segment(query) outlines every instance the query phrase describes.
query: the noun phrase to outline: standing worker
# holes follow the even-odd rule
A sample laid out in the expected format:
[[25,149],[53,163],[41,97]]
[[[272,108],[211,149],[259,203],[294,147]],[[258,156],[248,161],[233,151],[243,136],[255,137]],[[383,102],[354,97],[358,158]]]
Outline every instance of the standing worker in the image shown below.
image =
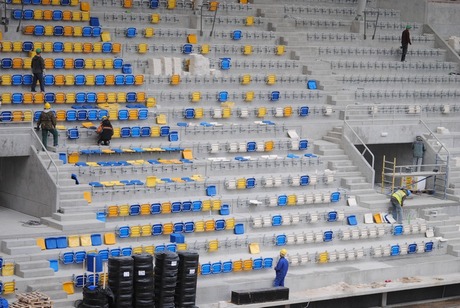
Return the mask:
[[274,269],[276,272],[276,276],[273,284],[274,288],[279,286],[284,287],[284,281],[286,274],[287,274],[289,265],[287,260],[285,257],[287,253],[287,249],[282,249],[280,252],[280,258],[275,268]]
[[58,133],[56,129],[56,118],[54,114],[51,110],[51,107],[49,103],[45,103],[44,108],[45,109],[41,112],[37,125],[36,130],[42,129],[42,142],[45,147],[47,147],[47,142],[48,132],[50,132],[53,136],[53,146],[56,147],[58,146]]
[[31,89],[32,93],[37,91],[35,90],[37,81],[39,82],[41,92],[45,92],[44,83],[45,66],[44,60],[41,56],[41,49],[37,47],[36,51],[36,55],[32,58],[31,64],[33,76],[32,84]]
[[409,25],[407,25],[405,30],[402,32],[401,43],[402,52],[401,61],[404,62],[408,49],[408,45],[411,44],[410,32],[409,31],[412,27]]
[[398,224],[402,224],[403,218],[403,211],[402,209],[404,201],[407,197],[411,195],[411,191],[407,189],[399,189],[391,195],[391,202],[393,209],[393,214],[392,212],[393,217],[397,222]]
[[421,136],[417,136],[415,141],[414,141],[412,145],[413,155],[413,164],[416,168],[416,171],[419,172],[421,171],[421,167],[423,159],[424,153],[426,150],[425,145]]

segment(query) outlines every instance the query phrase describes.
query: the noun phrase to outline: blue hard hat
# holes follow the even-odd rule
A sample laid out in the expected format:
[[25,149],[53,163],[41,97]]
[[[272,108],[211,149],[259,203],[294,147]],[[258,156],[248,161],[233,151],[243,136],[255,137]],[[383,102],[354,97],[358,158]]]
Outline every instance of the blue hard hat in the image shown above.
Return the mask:
[[410,190],[406,190],[406,194],[407,196],[411,196],[411,191]]

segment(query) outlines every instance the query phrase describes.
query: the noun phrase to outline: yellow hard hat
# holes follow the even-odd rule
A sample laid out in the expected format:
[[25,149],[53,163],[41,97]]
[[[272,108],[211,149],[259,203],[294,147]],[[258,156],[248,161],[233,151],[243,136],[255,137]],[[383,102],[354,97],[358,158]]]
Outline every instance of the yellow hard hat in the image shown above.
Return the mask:
[[101,120],[103,121],[109,118],[106,116],[102,116]]
[[50,109],[51,107],[52,106],[48,103],[45,103],[44,108],[45,109]]
[[282,249],[281,251],[280,249],[280,254],[281,256],[285,256],[287,254],[287,250],[286,249]]

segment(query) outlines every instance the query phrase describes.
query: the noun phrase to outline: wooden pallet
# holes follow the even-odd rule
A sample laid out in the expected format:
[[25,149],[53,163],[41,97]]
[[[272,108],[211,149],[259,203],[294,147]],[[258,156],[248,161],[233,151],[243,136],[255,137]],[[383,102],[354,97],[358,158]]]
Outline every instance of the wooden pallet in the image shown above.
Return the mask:
[[38,292],[28,292],[30,293],[25,293],[17,294],[18,301],[10,305],[11,308],[51,308],[53,307],[51,299],[46,295],[42,293]]

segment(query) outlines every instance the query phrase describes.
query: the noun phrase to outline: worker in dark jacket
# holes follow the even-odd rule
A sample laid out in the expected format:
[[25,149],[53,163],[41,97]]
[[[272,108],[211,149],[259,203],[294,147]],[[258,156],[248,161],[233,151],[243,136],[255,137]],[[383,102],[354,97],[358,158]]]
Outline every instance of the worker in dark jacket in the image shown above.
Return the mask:
[[98,142],[97,140],[98,145],[110,145],[110,141],[113,134],[113,129],[112,125],[107,117],[108,116],[103,116],[101,120],[102,120],[100,125],[97,129],[96,131],[99,135]]
[[275,279],[273,284],[274,288],[279,286],[284,287],[284,281],[286,274],[287,274],[289,265],[287,260],[285,257],[287,253],[286,249],[282,249],[280,252],[280,258],[275,268],[276,274]]
[[407,25],[405,30],[402,32],[401,43],[402,52],[401,61],[404,62],[408,49],[408,45],[411,44],[410,32],[409,31],[412,27],[409,25]]
[[31,89],[32,93],[37,91],[35,90],[37,81],[39,82],[41,92],[45,92],[44,83],[45,66],[44,60],[41,56],[41,49],[37,47],[36,51],[36,55],[32,58],[31,64],[33,76],[32,84]]
[[403,212],[402,208],[404,203],[404,201],[407,197],[411,195],[411,191],[407,189],[398,189],[398,190],[394,192],[391,196],[391,203],[393,207],[393,214],[392,212],[393,217],[397,222],[398,224],[402,224],[403,218]]
[[44,110],[42,111],[38,120],[36,129],[39,130],[41,127],[42,133],[42,142],[45,147],[47,147],[47,141],[48,133],[51,133],[53,136],[53,146],[58,146],[58,133],[56,129],[56,118],[54,114],[51,110],[51,107],[49,103],[45,103],[44,108]]
[[417,136],[415,141],[414,141],[412,145],[413,155],[413,164],[415,167],[417,172],[420,172],[423,159],[424,153],[426,150],[425,145],[421,136]]

